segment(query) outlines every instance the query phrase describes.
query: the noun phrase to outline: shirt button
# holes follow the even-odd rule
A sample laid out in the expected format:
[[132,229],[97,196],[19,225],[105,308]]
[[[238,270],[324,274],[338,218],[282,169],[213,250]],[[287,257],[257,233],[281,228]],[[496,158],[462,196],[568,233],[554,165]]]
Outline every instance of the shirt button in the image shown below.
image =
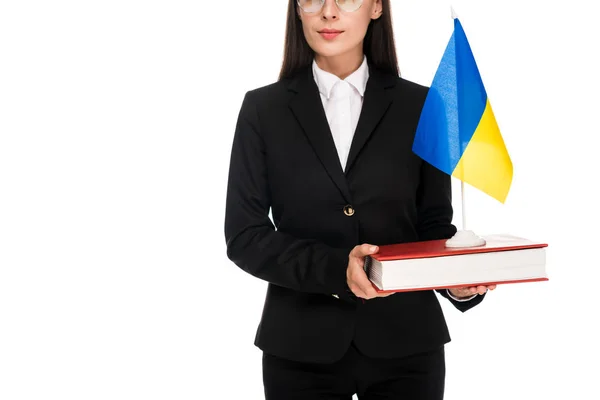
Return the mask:
[[354,215],[355,211],[353,207],[350,205],[346,205],[343,210],[345,215],[347,216],[351,216]]

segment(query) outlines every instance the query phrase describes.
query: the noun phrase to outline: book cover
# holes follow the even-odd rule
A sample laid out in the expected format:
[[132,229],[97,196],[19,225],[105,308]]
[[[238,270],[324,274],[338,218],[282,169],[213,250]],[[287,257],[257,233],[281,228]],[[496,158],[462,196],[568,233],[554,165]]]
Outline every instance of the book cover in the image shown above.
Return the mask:
[[474,247],[467,247],[453,248],[445,246],[446,239],[435,240],[383,245],[379,246],[379,252],[370,256],[374,259],[381,261],[447,256],[478,253],[492,252],[533,248],[547,247],[547,243],[532,241],[528,239],[506,234],[499,234],[495,235],[482,236],[486,241],[485,245]]

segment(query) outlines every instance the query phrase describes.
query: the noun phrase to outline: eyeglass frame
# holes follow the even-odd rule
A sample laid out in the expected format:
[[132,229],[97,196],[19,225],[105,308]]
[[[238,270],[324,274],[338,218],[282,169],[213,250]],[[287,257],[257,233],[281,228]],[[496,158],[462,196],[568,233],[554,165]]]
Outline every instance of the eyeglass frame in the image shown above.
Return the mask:
[[[299,8],[304,12],[308,14],[314,14],[322,10],[322,9],[325,4],[326,0],[319,0],[321,1],[321,5],[319,9],[319,10],[311,12],[305,10],[300,4],[300,0],[296,0],[296,2]],[[355,12],[359,10],[362,6],[364,2],[364,0],[360,0],[360,4],[355,10],[351,11],[347,11],[342,9],[338,3],[338,0],[335,0],[336,7],[337,7],[339,11],[346,12]]]

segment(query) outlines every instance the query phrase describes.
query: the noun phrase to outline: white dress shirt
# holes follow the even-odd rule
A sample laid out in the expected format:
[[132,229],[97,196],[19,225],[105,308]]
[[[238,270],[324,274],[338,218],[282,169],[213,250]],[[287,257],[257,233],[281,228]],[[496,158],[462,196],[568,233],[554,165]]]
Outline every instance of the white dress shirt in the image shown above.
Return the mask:
[[319,90],[325,112],[337,151],[341,166],[345,170],[350,148],[362,107],[364,94],[369,76],[367,61],[364,56],[361,66],[344,80],[331,73],[325,71],[318,67],[315,60],[312,65],[314,78]]
[[[324,110],[336,148],[342,169],[345,170],[348,156],[361,111],[369,73],[366,57],[363,57],[363,61],[358,69],[343,80],[333,74],[321,69],[313,59],[312,68],[314,79],[318,87]],[[447,291],[450,297],[458,301],[467,301],[477,296],[476,294],[468,298],[461,299],[457,298]]]

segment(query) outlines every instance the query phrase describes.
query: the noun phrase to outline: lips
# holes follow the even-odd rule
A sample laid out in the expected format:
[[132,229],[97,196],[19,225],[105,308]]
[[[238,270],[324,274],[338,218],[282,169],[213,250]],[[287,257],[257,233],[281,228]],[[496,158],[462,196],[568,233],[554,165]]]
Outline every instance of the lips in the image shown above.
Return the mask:
[[318,31],[320,33],[341,33],[342,31],[334,29],[323,29]]
[[334,29],[323,29],[318,31],[319,34],[326,39],[330,40],[333,39],[343,32],[343,31],[338,30]]

